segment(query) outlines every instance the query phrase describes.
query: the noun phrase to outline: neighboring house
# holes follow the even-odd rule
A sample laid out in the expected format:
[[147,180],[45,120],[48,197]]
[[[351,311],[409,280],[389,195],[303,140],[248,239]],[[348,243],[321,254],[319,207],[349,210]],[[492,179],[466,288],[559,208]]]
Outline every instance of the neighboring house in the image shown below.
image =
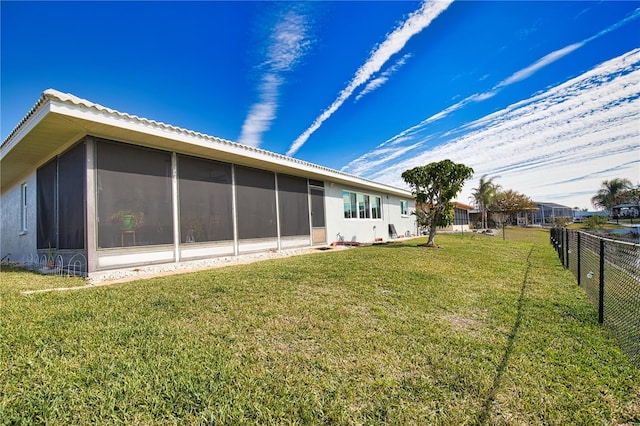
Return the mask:
[[612,207],[612,219],[634,219],[640,217],[640,203],[622,203],[624,204],[619,204]]
[[481,228],[482,226],[482,212],[477,207],[473,207],[473,209],[468,211],[469,215],[469,218],[470,224],[472,228]]
[[87,276],[95,272],[153,264],[166,264],[255,252],[324,245],[339,241],[366,243],[389,239],[390,224],[401,235],[416,233],[412,194],[407,191],[307,162],[116,111],[55,90],[47,90],[0,146],[1,216],[0,258],[26,263],[41,258],[52,251]]
[[534,202],[538,205],[538,210],[531,213],[531,224],[536,225],[540,225],[552,223],[560,219],[562,220],[573,221],[573,208],[555,203],[545,202]]
[[453,224],[445,228],[439,228],[439,230],[459,232],[470,231],[470,213],[474,211],[475,207],[457,201],[453,201],[454,207],[454,217]]
[[[470,219],[469,215],[470,211],[474,210],[474,207],[457,201],[451,201],[454,205],[454,214],[453,223],[446,227],[439,227],[436,229],[440,232],[455,231],[466,231],[470,230]],[[428,233],[428,229],[422,229],[421,232],[424,236]],[[416,203],[416,208],[421,208],[422,204]]]

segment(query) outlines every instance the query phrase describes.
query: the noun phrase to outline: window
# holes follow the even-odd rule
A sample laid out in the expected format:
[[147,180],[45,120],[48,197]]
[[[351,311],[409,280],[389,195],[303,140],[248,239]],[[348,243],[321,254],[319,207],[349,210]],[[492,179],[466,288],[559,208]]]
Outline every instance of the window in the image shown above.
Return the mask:
[[371,208],[372,216],[373,219],[381,219],[382,217],[381,204],[381,197],[377,196],[373,197],[373,203]]
[[362,219],[366,218],[370,218],[370,199],[369,195],[361,194],[357,194],[358,203],[359,211],[359,215],[358,217]]
[[402,200],[400,201],[400,205],[401,215],[404,216],[408,216],[408,203],[406,200]]
[[20,227],[21,233],[26,233],[27,229],[27,216],[28,210],[27,212],[28,207],[27,198],[27,183],[23,183],[21,186],[21,223]]
[[344,213],[344,218],[357,218],[357,207],[356,194],[348,191],[343,191]]
[[356,193],[347,191],[343,191],[344,217],[348,219],[382,219],[381,208],[381,197],[360,193]]

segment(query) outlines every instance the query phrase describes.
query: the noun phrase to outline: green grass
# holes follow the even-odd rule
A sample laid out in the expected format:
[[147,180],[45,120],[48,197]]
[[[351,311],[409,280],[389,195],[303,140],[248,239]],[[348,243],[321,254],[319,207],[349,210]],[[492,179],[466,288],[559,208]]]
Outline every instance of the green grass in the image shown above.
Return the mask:
[[[597,314],[569,272],[561,267],[546,231],[507,229],[507,239],[472,234],[436,236],[440,249],[417,247],[421,240],[327,252],[81,290],[22,295],[20,290],[51,287],[54,278],[12,271],[0,274],[0,424],[9,424],[419,424],[631,424],[640,422],[640,371],[632,367],[606,330],[597,324]],[[56,278],[62,287],[83,283]]]

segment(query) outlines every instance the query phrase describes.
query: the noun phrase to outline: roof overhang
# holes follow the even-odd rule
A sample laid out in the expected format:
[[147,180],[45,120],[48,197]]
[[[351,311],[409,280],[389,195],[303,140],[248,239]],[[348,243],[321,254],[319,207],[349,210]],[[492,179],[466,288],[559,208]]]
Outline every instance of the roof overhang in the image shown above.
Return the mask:
[[325,181],[412,198],[411,192],[405,190],[290,157],[169,125],[119,112],[71,95],[49,89],[43,93],[40,99],[0,146],[0,179],[2,191],[59,153],[63,152],[86,135],[129,143],[217,160]]
[[462,210],[466,210],[470,212],[473,212],[474,209],[475,211],[475,207],[458,201],[453,201],[453,202],[455,206],[456,207]]

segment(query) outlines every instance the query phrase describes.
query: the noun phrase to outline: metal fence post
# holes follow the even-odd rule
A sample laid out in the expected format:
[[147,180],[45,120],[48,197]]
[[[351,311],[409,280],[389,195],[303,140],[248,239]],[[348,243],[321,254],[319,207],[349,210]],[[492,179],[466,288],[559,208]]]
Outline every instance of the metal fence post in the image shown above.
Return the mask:
[[569,243],[569,232],[568,228],[564,228],[565,238],[565,261],[566,259],[565,266],[568,270],[570,266],[569,249],[570,244]]
[[565,266],[564,249],[564,234],[563,229],[559,228],[558,229],[559,242],[560,242],[558,250],[559,255],[562,265]]
[[568,242],[568,238],[566,230],[566,228],[562,228],[560,231],[562,240],[562,254],[563,264],[566,270],[567,266],[568,268],[567,252]]
[[605,240],[600,238],[600,254],[599,277],[599,297],[598,316],[598,320],[601,325],[604,321],[604,277],[605,255]]
[[577,234],[577,264],[577,282],[580,287],[581,284],[581,234],[579,231]]

